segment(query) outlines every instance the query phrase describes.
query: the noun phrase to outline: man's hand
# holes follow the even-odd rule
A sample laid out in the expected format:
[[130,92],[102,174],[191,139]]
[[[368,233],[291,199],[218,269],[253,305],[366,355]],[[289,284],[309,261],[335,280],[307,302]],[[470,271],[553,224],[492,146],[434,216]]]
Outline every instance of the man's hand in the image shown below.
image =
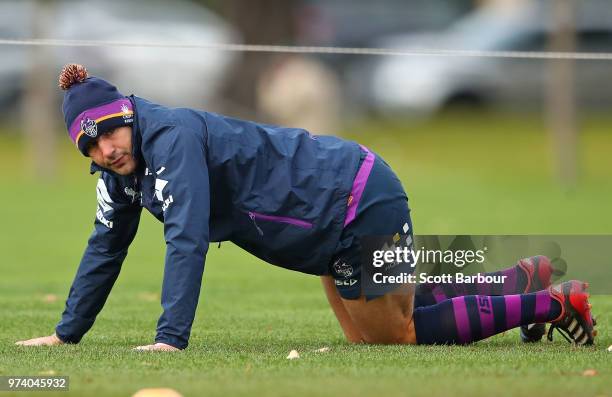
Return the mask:
[[47,336],[21,341],[16,342],[15,345],[26,346],[52,346],[64,344],[57,336],[55,333],[53,335]]
[[156,343],[154,344],[135,347],[133,350],[138,351],[159,351],[170,352],[179,351],[181,350],[173,346],[163,343]]

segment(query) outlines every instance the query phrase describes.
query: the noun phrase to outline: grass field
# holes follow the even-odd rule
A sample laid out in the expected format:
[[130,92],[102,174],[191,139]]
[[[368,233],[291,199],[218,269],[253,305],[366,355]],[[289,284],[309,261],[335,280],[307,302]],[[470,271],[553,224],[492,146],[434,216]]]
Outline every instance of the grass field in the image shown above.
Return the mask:
[[[54,181],[38,182],[24,170],[23,142],[9,135],[0,135],[0,218],[2,223],[0,276],[0,375],[69,374],[71,392],[56,395],[127,396],[144,387],[173,387],[186,396],[268,395],[273,396],[341,395],[360,396],[492,396],[530,395],[545,396],[612,396],[612,354],[605,350],[612,342],[612,296],[593,296],[594,311],[600,324],[597,346],[575,350],[559,337],[552,343],[522,345],[515,330],[469,346],[352,346],[345,343],[316,278],[268,266],[228,243],[210,247],[201,298],[189,348],[177,354],[135,353],[129,347],[152,341],[160,309],[159,300],[164,250],[162,227],[149,216],[143,216],[140,231],[113,292],[93,329],[79,345],[29,349],[12,345],[17,340],[51,333],[60,316],[69,287],[93,222],[95,207],[95,178],[88,175],[86,162],[63,140],[59,175]],[[364,143],[383,156],[396,169],[409,193],[417,234],[612,234],[612,212],[609,207],[612,196],[612,119],[590,119],[583,123],[580,150],[580,182],[571,190],[564,189],[555,181],[551,153],[541,123],[535,118],[517,118],[489,115],[477,118],[453,117],[421,124],[364,123],[351,127],[347,137]],[[292,348],[301,352],[301,359],[290,361],[285,358]],[[596,369],[596,376],[582,376],[585,369]],[[331,349],[326,353],[314,352],[325,345]]]

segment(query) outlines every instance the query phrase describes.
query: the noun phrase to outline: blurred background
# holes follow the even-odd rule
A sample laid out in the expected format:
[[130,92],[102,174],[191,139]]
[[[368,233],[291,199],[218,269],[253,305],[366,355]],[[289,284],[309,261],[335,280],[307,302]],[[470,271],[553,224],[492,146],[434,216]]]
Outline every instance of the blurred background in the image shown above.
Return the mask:
[[[559,254],[567,261],[568,277],[590,280],[594,292],[610,292],[609,237],[589,239],[590,245],[574,235],[612,234],[612,61],[513,59],[448,56],[397,56],[242,52],[195,48],[96,46],[52,46],[10,45],[2,40],[44,39],[194,45],[254,44],[300,46],[365,47],[410,50],[612,52],[612,8],[609,0],[95,0],[0,0],[0,319],[0,374],[70,374],[72,394],[121,395],[140,386],[171,385],[194,394],[223,395],[313,395],[313,387],[348,390],[350,394],[396,394],[413,387],[413,375],[424,378],[422,362],[447,362],[448,351],[408,351],[400,357],[368,349],[369,354],[339,354],[339,361],[305,359],[286,367],[281,362],[291,348],[313,351],[323,343],[342,344],[342,337],[317,278],[269,266],[230,243],[210,246],[198,314],[193,331],[194,354],[168,359],[136,357],[126,347],[152,340],[158,315],[165,248],[162,224],[143,213],[138,232],[109,300],[84,344],[61,353],[17,351],[12,345],[17,340],[49,334],[57,322],[95,219],[97,177],[89,174],[89,163],[70,142],[63,120],[57,78],[64,63],[83,63],[90,73],[115,83],[122,93],[138,95],[165,105],[194,107],[258,121],[305,128],[316,134],[333,134],[362,143],[383,157],[394,168],[409,196],[416,235],[567,235],[553,241],[568,241],[575,250]],[[461,394],[455,374],[476,379],[472,395],[513,391],[519,382],[525,390],[550,390],[550,372],[568,374],[554,383],[561,394],[574,390],[602,396],[606,369],[603,356],[589,352],[570,358],[557,348],[549,366],[532,366],[541,362],[541,348],[516,354],[516,334],[489,345],[509,360],[507,377],[492,354],[485,370],[477,349],[457,350],[456,369],[440,379],[442,389]],[[605,348],[607,297],[593,302]],[[601,379],[578,376],[577,368],[598,368]],[[514,251],[496,267],[507,267],[519,259]],[[432,376],[441,377],[437,366],[429,365]],[[394,382],[386,381],[388,374],[398,374]],[[317,385],[312,379],[333,379]]]
[[[124,94],[133,94],[167,105],[194,107],[264,122],[309,129],[313,133],[339,135],[368,145],[396,168],[410,196],[418,233],[611,233],[612,215],[607,205],[612,197],[611,60],[500,59],[491,57],[312,54],[223,51],[218,49],[98,46],[41,46],[0,44],[0,180],[6,218],[32,225],[31,206],[23,203],[60,193],[70,191],[86,203],[83,216],[93,215],[95,181],[87,173],[87,163],[68,141],[60,108],[62,93],[57,87],[57,75],[66,62],[84,63],[90,73],[115,83]],[[144,1],[4,0],[0,2],[0,39],[40,39],[114,41],[162,44],[264,44],[298,46],[367,47],[398,50],[541,51],[612,53],[612,10],[607,0],[256,0]]]

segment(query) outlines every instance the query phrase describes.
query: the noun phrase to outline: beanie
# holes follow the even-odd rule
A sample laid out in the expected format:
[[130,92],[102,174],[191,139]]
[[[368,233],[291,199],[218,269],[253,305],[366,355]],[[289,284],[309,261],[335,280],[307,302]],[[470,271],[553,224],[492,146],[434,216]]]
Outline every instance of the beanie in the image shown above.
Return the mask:
[[88,143],[105,133],[121,126],[132,125],[134,115],[133,106],[130,100],[118,91],[114,85],[100,78],[88,76],[87,71],[82,65],[70,64],[64,67],[59,77],[59,87],[65,91],[62,107],[63,114],[68,131],[70,137],[80,151],[86,156],[88,155],[86,150]]

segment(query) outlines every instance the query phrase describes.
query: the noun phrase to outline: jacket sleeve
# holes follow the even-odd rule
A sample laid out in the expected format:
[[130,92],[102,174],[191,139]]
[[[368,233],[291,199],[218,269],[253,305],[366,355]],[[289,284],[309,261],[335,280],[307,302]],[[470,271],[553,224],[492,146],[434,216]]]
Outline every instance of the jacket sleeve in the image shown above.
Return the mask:
[[202,133],[179,127],[174,127],[157,139],[154,160],[156,176],[155,187],[155,196],[161,203],[164,214],[164,234],[166,245],[166,253],[162,292],[162,304],[163,312],[158,322],[156,340],[182,349],[187,347],[196,308],[198,302],[209,238],[210,190],[204,138]]
[[56,333],[61,340],[68,343],[78,343],[86,332],[91,328],[98,314],[102,309],[120,271],[121,266],[137,230],[141,212],[141,208],[133,192],[131,198],[121,190],[122,186],[117,178],[103,172],[98,181],[96,190],[98,203],[94,230],[88,241],[87,247],[82,258],[75,278],[72,284],[61,320],[56,328]]

